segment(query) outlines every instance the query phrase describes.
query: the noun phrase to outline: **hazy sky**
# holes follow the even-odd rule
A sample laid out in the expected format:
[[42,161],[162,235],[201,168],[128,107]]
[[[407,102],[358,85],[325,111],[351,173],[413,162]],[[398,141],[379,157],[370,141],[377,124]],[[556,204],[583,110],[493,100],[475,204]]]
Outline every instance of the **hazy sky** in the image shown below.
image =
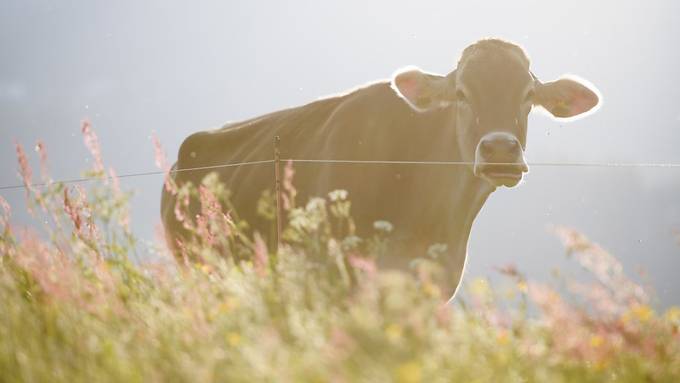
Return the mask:
[[[46,142],[54,178],[76,178],[85,167],[87,155],[79,133],[80,119],[89,118],[102,141],[105,161],[122,173],[154,170],[150,134],[156,131],[173,162],[182,139],[192,132],[300,104],[371,81],[389,77],[396,69],[410,64],[440,74],[452,70],[463,48],[481,37],[501,37],[523,45],[532,59],[532,69],[539,78],[549,81],[564,73],[575,73],[593,82],[604,95],[603,107],[589,118],[563,125],[536,113],[530,117],[527,157],[529,161],[680,162],[680,2],[674,1],[364,1],[65,1],[4,0],[0,2],[0,156],[0,185],[18,184],[12,140],[31,148],[38,138]],[[558,241],[546,231],[547,224],[564,224],[578,228],[618,256],[631,274],[641,266],[665,303],[680,303],[680,248],[670,231],[680,227],[680,168],[646,169],[534,168],[518,189],[496,191],[473,226],[467,275],[493,275],[492,266],[514,263],[531,275],[545,278],[552,267],[569,267]],[[135,190],[132,227],[142,236],[151,239],[159,218],[160,176],[126,179],[122,185]],[[0,192],[15,206],[23,205],[23,190]],[[14,221],[26,223],[26,216],[16,212]]]

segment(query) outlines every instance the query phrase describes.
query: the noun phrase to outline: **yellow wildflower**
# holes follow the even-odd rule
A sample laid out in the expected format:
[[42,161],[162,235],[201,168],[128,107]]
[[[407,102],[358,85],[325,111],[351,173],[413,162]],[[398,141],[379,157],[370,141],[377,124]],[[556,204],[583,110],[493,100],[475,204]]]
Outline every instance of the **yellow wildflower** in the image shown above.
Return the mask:
[[427,282],[423,284],[423,290],[428,297],[436,298],[440,297],[440,290],[438,286],[430,282]]
[[509,336],[507,331],[503,330],[497,334],[497,341],[502,345],[504,345],[508,343],[509,341]]
[[645,305],[635,305],[631,310],[634,316],[641,322],[646,322],[651,319],[654,315],[654,312],[649,306]]
[[517,287],[520,292],[525,293],[528,291],[528,287],[527,283],[523,280],[521,280],[517,283]]
[[481,297],[487,297],[490,295],[491,291],[487,281],[483,278],[476,278],[471,282],[470,289],[471,293],[476,296]]
[[605,360],[599,360],[592,364],[593,369],[596,371],[603,371],[608,367],[609,363]]
[[395,342],[402,338],[403,330],[400,325],[394,323],[389,325],[385,328],[385,333],[387,337],[391,342]]
[[603,337],[602,337],[598,335],[593,335],[590,339],[590,346],[594,348],[596,348],[602,345],[604,341]]
[[395,373],[396,377],[396,381],[400,383],[416,383],[422,381],[422,375],[421,368],[420,364],[416,361],[411,361],[402,364],[398,366]]
[[237,347],[241,342],[241,335],[235,332],[228,332],[226,335],[226,343],[232,347]]
[[224,302],[219,305],[219,312],[222,313],[227,313],[239,307],[239,301],[237,298],[233,297],[227,297],[224,301]]
[[672,306],[666,311],[664,315],[666,319],[670,322],[675,323],[680,323],[680,307],[676,306]]

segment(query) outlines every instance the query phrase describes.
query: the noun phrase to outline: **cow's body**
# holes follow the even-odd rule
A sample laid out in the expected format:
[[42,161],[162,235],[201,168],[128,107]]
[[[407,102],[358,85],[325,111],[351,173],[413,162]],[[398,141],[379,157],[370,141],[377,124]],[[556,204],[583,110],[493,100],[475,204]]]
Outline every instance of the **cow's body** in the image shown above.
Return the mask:
[[[458,285],[465,263],[467,243],[473,221],[490,194],[500,185],[515,186],[526,166],[521,158],[512,157],[512,162],[521,161],[521,166],[511,168],[496,166],[495,173],[478,168],[480,153],[479,144],[484,132],[469,133],[458,125],[468,117],[459,115],[460,103],[450,102],[453,95],[436,87],[423,94],[421,81],[432,79],[447,84],[463,75],[453,72],[445,77],[417,77],[421,72],[410,71],[395,80],[375,83],[341,96],[324,99],[299,107],[277,112],[247,121],[229,125],[217,130],[197,133],[187,138],[180,148],[176,169],[181,169],[273,159],[273,137],[280,136],[281,158],[343,160],[474,162],[476,167],[455,165],[300,163],[295,164],[295,185],[299,192],[298,202],[313,196],[323,196],[335,189],[348,190],[359,236],[371,233],[374,220],[387,220],[395,225],[393,236],[395,252],[383,262],[389,267],[404,268],[412,257],[422,256],[430,245],[437,243],[446,244],[448,249],[444,261],[452,290]],[[269,163],[217,169],[220,179],[232,192],[232,201],[240,216],[262,233],[272,226],[256,215],[256,203],[262,191],[274,187],[274,166]],[[174,217],[175,196],[163,191],[162,216],[170,242],[182,236],[182,230]],[[174,176],[178,185],[191,180],[195,184],[212,170],[177,172]],[[478,127],[503,115],[500,109],[475,118]],[[519,147],[524,147],[525,132],[509,131]],[[518,82],[531,78],[528,68],[516,70]],[[489,97],[504,97],[503,89],[492,92]],[[472,140],[477,148],[465,148],[466,140]],[[521,131],[522,121],[515,116],[514,124]]]

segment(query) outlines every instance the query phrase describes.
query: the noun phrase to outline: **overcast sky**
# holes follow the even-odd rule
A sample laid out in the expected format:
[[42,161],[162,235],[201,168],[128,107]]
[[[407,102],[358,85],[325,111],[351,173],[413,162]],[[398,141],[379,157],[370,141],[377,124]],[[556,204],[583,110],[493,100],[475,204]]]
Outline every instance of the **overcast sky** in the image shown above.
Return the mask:
[[[364,1],[96,1],[2,0],[0,4],[0,140],[0,185],[18,184],[12,140],[31,148],[39,138],[46,142],[54,178],[76,178],[86,166],[87,153],[79,133],[79,121],[89,117],[102,142],[105,161],[121,174],[155,169],[149,136],[156,131],[173,162],[182,139],[190,133],[309,101],[391,75],[398,68],[412,64],[432,72],[446,73],[452,70],[462,49],[482,37],[501,37],[522,45],[531,57],[534,74],[546,81],[571,72],[594,82],[604,96],[604,106],[593,116],[565,125],[536,113],[530,117],[527,157],[529,161],[680,163],[680,2],[672,1]],[[492,267],[512,263],[529,274],[545,279],[553,267],[570,268],[558,241],[545,230],[550,223],[577,227],[620,258],[629,272],[643,268],[665,304],[680,303],[680,250],[671,229],[680,227],[680,168],[534,168],[519,188],[499,190],[488,200],[473,228],[467,275],[494,275]],[[124,179],[123,186],[135,190],[132,227],[141,236],[150,240],[159,221],[160,176]],[[23,205],[23,190],[0,192],[14,207]],[[26,222],[27,218],[15,210],[15,221]]]

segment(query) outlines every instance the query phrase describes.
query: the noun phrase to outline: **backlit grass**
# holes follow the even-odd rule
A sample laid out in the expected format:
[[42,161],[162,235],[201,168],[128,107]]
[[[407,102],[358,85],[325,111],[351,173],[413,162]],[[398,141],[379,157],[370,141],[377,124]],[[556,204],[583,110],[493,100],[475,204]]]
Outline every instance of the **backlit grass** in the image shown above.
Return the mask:
[[[276,253],[261,236],[251,234],[234,214],[223,214],[221,207],[229,204],[215,177],[209,177],[199,186],[178,188],[169,181],[166,187],[185,201],[190,195],[201,201],[201,212],[193,219],[188,217],[185,203],[179,202],[176,213],[195,236],[182,244],[178,263],[163,250],[153,251],[139,245],[129,229],[128,194],[120,190],[113,173],[105,171],[95,134],[86,122],[83,126],[86,144],[96,159],[88,174],[101,180],[86,188],[53,183],[45,188],[29,187],[34,180],[23,149],[17,146],[21,174],[27,186],[28,205],[38,224],[31,229],[12,226],[9,206],[0,196],[0,382],[209,382],[639,382],[680,382],[680,307],[657,313],[650,301],[649,292],[627,277],[616,259],[573,229],[555,229],[572,258],[593,275],[589,281],[560,280],[560,288],[532,280],[510,265],[499,270],[508,282],[496,288],[486,280],[466,276],[463,295],[447,306],[438,286],[440,275],[437,244],[414,261],[411,274],[378,270],[375,260],[389,252],[390,223],[377,222],[372,238],[355,237],[349,196],[341,190],[296,206],[291,168],[286,169],[286,225],[282,247]],[[273,218],[272,193],[264,193],[258,209],[263,216]],[[43,167],[42,180],[50,182],[44,145],[38,145]]]

